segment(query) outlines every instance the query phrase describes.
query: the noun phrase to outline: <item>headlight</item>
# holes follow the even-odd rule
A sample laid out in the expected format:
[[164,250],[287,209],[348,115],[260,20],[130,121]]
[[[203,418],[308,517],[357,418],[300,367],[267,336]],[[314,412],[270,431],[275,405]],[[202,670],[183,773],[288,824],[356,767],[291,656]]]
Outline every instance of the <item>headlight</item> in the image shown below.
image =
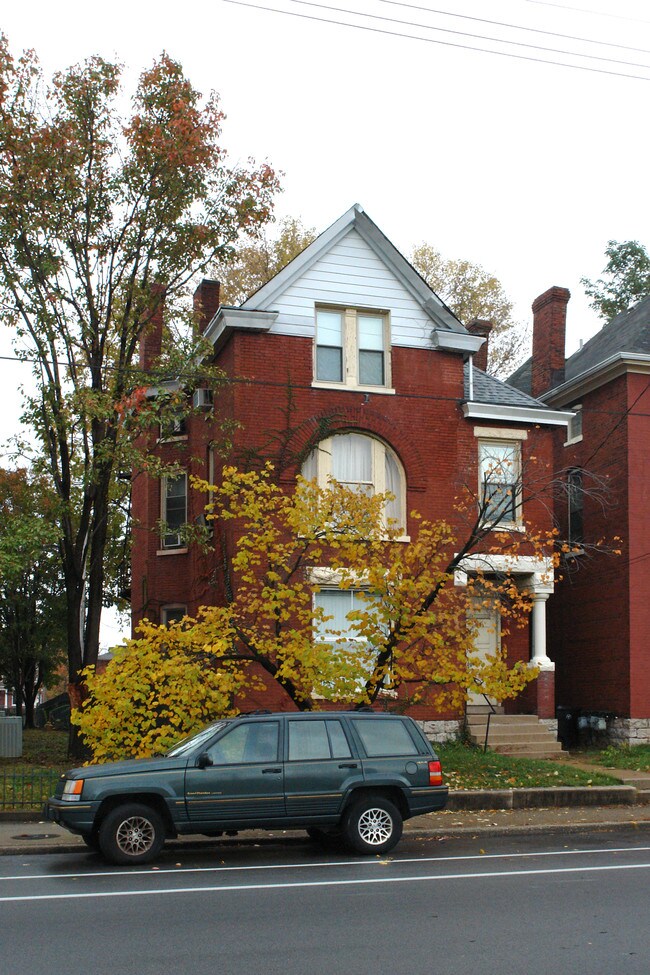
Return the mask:
[[65,783],[62,796],[62,799],[68,801],[80,801],[84,783],[84,779],[68,779]]

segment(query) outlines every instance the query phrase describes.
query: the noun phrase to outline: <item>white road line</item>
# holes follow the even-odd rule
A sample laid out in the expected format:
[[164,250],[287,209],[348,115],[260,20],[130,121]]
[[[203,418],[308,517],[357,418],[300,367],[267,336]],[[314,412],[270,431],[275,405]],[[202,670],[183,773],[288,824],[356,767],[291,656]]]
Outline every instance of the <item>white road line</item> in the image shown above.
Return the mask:
[[94,871],[96,872],[72,872],[52,874],[28,874],[0,876],[0,890],[4,882],[26,880],[50,880],[129,876],[160,876],[168,874],[215,873],[303,869],[328,867],[383,866],[387,864],[434,863],[464,862],[478,860],[485,862],[492,860],[510,859],[514,860],[526,858],[650,852],[650,846],[637,847],[547,851],[521,853],[481,854],[450,856],[399,858],[393,857],[353,859],[334,861],[230,866],[158,868]]
[[620,871],[650,868],[650,864],[630,864],[626,865],[612,865],[524,870],[520,871],[482,872],[447,875],[433,875],[404,877],[314,881],[262,884],[228,885],[144,890],[89,892],[74,892],[59,894],[25,895],[0,897],[0,903],[50,901],[72,899],[79,900],[83,899],[165,895],[174,894],[205,893],[277,890],[289,890],[299,888],[337,887],[382,884],[434,882],[456,880],[499,879],[503,878],[548,875],[575,874],[591,872]]

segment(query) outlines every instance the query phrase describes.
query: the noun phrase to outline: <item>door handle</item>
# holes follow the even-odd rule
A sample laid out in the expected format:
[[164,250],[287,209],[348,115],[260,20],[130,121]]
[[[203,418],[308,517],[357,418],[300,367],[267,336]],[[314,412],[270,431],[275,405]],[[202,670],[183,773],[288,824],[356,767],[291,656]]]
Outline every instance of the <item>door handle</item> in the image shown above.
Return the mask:
[[262,774],[280,774],[282,770],[280,769],[282,768],[267,768],[262,770]]
[[349,768],[353,769],[358,767],[358,763],[353,762],[351,763],[345,763],[339,764],[339,768],[343,769],[344,768]]

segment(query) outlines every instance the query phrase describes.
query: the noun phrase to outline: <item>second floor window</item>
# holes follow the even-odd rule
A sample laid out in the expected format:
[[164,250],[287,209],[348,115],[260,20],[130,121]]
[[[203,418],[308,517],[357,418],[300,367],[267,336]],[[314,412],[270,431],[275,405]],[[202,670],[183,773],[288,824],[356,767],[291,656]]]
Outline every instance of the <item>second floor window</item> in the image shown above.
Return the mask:
[[520,523],[520,495],[521,491],[520,478],[520,444],[516,441],[499,441],[485,440],[479,442],[479,501],[485,522],[494,522],[496,526],[508,527]]
[[302,474],[307,480],[316,479],[321,487],[326,487],[330,477],[352,489],[371,495],[388,492],[394,497],[386,503],[385,516],[406,532],[406,482],[402,467],[393,451],[380,440],[363,433],[346,432],[333,435],[320,442],[307,458],[302,469]]
[[317,308],[316,314],[315,378],[317,382],[340,384],[352,387],[371,387],[380,388],[389,386],[389,347],[388,316],[383,313],[363,311],[352,309]]
[[187,475],[185,473],[175,476],[163,476],[161,487],[161,519],[163,527],[162,534],[163,549],[178,548],[183,545],[182,528],[187,523]]

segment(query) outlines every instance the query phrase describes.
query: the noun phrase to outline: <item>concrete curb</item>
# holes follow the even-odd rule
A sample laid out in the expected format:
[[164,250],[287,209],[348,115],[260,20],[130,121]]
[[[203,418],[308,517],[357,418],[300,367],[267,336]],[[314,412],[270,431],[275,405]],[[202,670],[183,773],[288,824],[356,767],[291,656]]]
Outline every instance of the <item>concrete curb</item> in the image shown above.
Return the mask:
[[567,787],[493,790],[489,791],[473,790],[450,792],[446,809],[454,811],[468,811],[496,809],[528,809],[567,806],[571,807],[588,806],[631,805],[639,803],[638,791],[634,786]]

